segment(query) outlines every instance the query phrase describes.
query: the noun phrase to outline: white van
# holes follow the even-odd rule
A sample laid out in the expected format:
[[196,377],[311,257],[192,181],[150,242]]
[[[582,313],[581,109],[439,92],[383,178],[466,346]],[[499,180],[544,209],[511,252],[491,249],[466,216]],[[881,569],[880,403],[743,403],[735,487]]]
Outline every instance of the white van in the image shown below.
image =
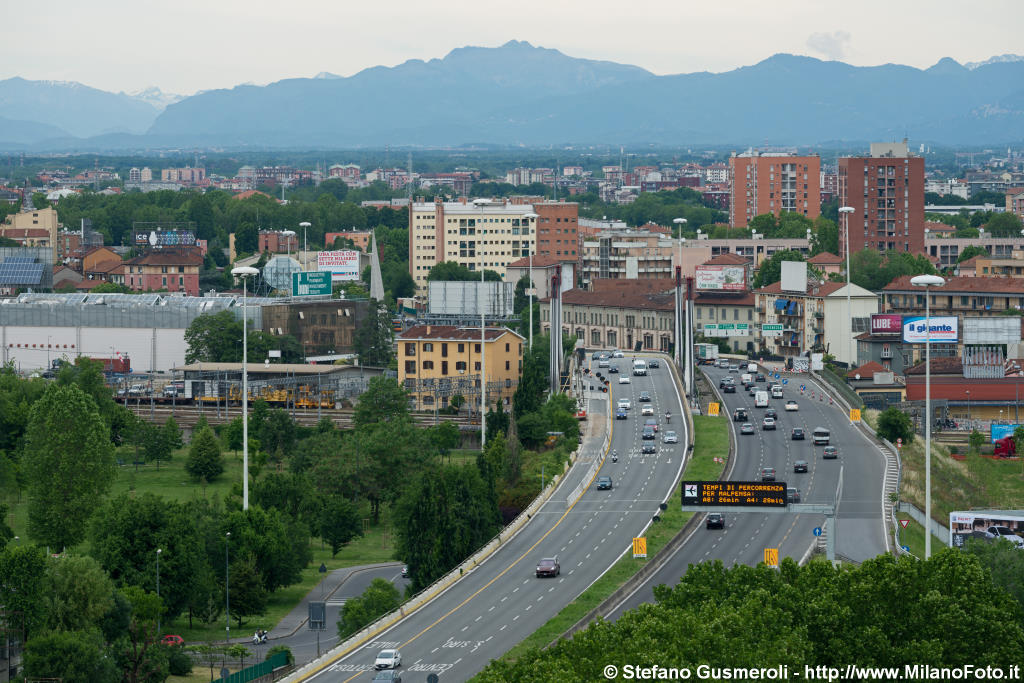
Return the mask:
[[754,396],[755,400],[755,408],[767,408],[769,401],[769,395],[767,391],[757,391]]
[[773,385],[771,388],[771,397],[774,399],[779,399],[783,398],[783,390],[782,386],[778,385]]
[[747,372],[752,373],[752,374],[757,373],[758,369],[757,364],[755,363],[749,363],[747,366]]
[[647,364],[645,360],[638,359],[633,361],[633,374],[637,376],[645,376],[647,373]]
[[815,445],[829,445],[830,433],[828,429],[821,427],[817,427],[812,433],[812,443]]
[[741,383],[745,385],[753,382],[753,375],[748,373],[741,374]]

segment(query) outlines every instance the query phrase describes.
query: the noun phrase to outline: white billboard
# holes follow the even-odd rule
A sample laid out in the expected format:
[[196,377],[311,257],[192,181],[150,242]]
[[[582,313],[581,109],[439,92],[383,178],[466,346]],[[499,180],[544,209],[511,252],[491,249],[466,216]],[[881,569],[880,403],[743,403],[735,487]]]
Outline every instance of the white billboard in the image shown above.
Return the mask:
[[783,292],[794,292],[807,293],[807,264],[803,261],[783,261],[781,264],[781,281],[780,286]]
[[[905,343],[925,343],[929,336],[931,343],[958,343],[958,318],[954,316],[931,317],[927,319],[923,316],[904,316],[902,327],[903,333],[902,338]],[[926,323],[930,332],[926,335]]]
[[480,316],[481,301],[486,315],[493,317],[510,317],[513,312],[515,283],[487,281],[482,283],[478,281],[430,281],[428,291],[428,314],[442,316]]
[[1018,344],[1021,339],[1021,319],[1016,316],[982,317],[965,317],[963,323],[963,341],[964,345],[985,344]]
[[746,268],[742,266],[701,265],[695,268],[695,282],[697,290],[726,291],[744,291],[746,287]]
[[352,250],[344,250],[342,251],[322,251],[317,253],[317,270],[331,272],[333,281],[358,280],[360,276],[359,271],[359,252]]

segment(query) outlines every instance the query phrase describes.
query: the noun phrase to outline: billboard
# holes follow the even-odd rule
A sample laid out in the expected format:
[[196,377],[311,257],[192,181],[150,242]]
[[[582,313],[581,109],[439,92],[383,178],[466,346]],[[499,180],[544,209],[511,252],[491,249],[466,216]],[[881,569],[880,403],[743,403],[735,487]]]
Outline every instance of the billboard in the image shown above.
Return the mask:
[[482,302],[486,316],[502,318],[513,315],[515,283],[487,281],[482,283],[478,281],[430,281],[428,291],[428,314],[440,316],[480,316]]
[[719,481],[684,481],[681,489],[682,505],[720,506],[785,507],[787,502],[786,491],[787,485],[783,482],[740,481],[733,482]]
[[885,334],[900,335],[902,327],[902,315],[898,314],[871,314],[871,334],[887,335]]
[[783,261],[781,264],[781,276],[780,287],[783,292],[792,292],[807,293],[807,264],[803,261]]
[[[933,316],[928,319],[930,330],[928,334],[931,343],[958,343],[958,318],[954,316],[947,316],[937,317]],[[922,316],[904,316],[902,323],[902,338],[905,343],[926,343],[926,318]]]
[[196,245],[196,236],[193,230],[136,230],[133,234],[133,242],[134,246],[157,248],[168,247],[191,246]]
[[359,271],[359,252],[352,250],[344,250],[340,251],[322,251],[317,253],[317,270],[331,272],[333,281],[343,281],[358,280],[360,276]]
[[963,323],[963,344],[1018,344],[1021,339],[1021,319],[1016,316],[998,316],[989,318],[971,317],[965,317]]
[[993,542],[1001,538],[1008,540],[1019,548],[1024,548],[1024,516],[1018,511],[979,510],[955,511],[950,513],[950,522],[949,527],[951,547],[963,547],[967,539],[972,538]]
[[1012,437],[1016,429],[1020,425],[1014,424],[994,424],[996,423],[990,425],[990,443],[994,443],[1001,438]]
[[332,273],[324,271],[312,271],[308,272],[296,272],[292,273],[292,296],[330,296],[332,293]]
[[695,281],[697,290],[726,291],[746,291],[746,270],[745,266],[702,265],[695,268]]
[[701,327],[702,334],[706,337],[745,337],[751,335],[751,324],[747,323],[706,323]]

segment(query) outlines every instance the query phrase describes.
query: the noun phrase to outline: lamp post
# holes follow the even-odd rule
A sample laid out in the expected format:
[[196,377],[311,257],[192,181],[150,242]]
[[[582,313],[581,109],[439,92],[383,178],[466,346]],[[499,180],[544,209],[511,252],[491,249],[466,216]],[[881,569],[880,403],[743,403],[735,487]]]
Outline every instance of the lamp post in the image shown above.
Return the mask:
[[930,464],[931,460],[930,446],[931,438],[930,377],[930,287],[945,285],[945,280],[939,276],[931,275],[919,275],[911,279],[911,284],[926,288],[926,304],[925,341],[926,351],[925,422],[925,466],[926,470],[925,513],[926,520],[925,529],[925,560],[929,559],[931,555],[931,472]]
[[[529,336],[528,349],[532,349],[533,327],[533,295],[534,283],[532,273],[532,255],[534,248],[530,246],[530,240],[528,240],[527,245],[529,264],[529,286],[528,290],[529,302]],[[527,222],[527,229],[531,231],[529,234],[533,236],[533,244],[536,245],[536,239],[535,230],[531,230],[530,222],[534,223],[540,216],[535,213],[526,213],[523,217]]]
[[675,292],[675,336],[676,362],[678,367],[683,367],[683,357],[682,348],[683,344],[682,309],[683,304],[680,287],[681,283],[682,249],[682,244],[684,240],[682,234],[684,226],[688,222],[686,218],[678,217],[673,219],[673,223],[677,226],[678,234],[678,257],[674,276],[676,281]]
[[849,320],[850,330],[848,352],[848,368],[854,368],[855,362],[853,347],[853,327],[851,293],[851,280],[849,222],[849,215],[855,211],[854,207],[844,206],[838,209],[839,213],[843,215],[844,219],[845,234],[846,276],[847,312],[847,319]]
[[307,231],[310,226],[311,228],[311,223],[307,221],[303,221],[298,225],[303,228],[304,241],[304,245],[303,254],[304,255],[303,268],[304,271],[308,269],[308,250]]
[[[156,589],[157,597],[160,598],[160,557],[163,549],[157,548],[156,551]],[[158,613],[158,636],[161,631],[161,617]]]
[[249,266],[243,266],[232,269],[232,275],[241,278],[243,282],[243,353],[242,376],[243,383],[242,392],[243,416],[243,510],[248,510],[248,397],[247,374],[247,329],[248,325],[247,312],[247,279],[260,273],[257,269]]
[[968,422],[971,418],[970,417],[970,390],[966,390],[967,404],[967,416]]
[[229,545],[231,533],[226,531],[225,556],[225,574],[226,622],[226,642],[230,642],[230,610],[229,587]]
[[477,300],[480,307],[481,321],[481,389],[480,410],[481,432],[481,451],[485,449],[486,431],[486,349],[485,341],[486,327],[484,298],[484,262],[482,217],[484,205],[489,201],[481,198],[474,200],[474,204],[479,211],[481,217],[477,221],[477,249],[479,258],[481,283],[480,293]]
[[296,232],[291,230],[284,230],[279,234],[285,236],[287,252],[289,281],[289,291],[291,291],[291,277],[292,273],[291,269],[290,250],[291,239],[296,235]]

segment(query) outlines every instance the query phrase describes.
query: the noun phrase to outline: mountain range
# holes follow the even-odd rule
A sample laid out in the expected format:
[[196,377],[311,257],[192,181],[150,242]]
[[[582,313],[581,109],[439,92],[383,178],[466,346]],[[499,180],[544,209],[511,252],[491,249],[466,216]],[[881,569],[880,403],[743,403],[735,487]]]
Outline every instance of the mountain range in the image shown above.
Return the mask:
[[76,83],[8,79],[0,82],[0,149],[50,151],[97,151],[184,147],[253,148],[339,148],[401,146],[616,144],[692,145],[709,144],[814,144],[911,138],[917,142],[952,145],[1009,143],[1024,140],[1024,58],[1009,54],[965,66],[947,57],[928,69],[889,64],[867,68],[780,53],[758,63],[721,73],[696,73],[660,76],[636,66],[576,58],[518,40],[496,48],[462,47],[441,59],[411,60],[393,67],[372,67],[345,78],[324,71],[311,78],[286,79],[263,86],[243,85],[180,97],[152,89],[133,95],[104,92]]

